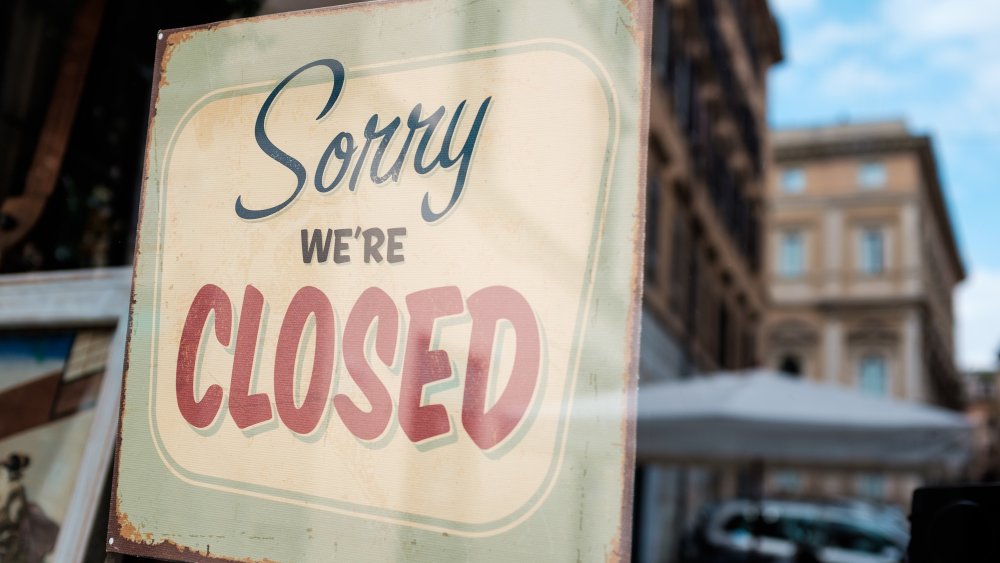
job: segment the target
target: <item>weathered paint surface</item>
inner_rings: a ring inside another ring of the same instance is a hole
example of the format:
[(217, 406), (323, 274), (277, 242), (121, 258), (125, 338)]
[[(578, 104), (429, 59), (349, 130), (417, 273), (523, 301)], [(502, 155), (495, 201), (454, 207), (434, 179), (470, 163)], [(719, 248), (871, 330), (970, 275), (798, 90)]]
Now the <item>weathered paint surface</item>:
[(628, 560), (629, 550), (642, 256), (650, 5), (647, 1), (401, 0), (266, 17), (163, 32), (158, 45), (135, 272), (130, 334), (109, 534), (109, 550), (184, 561), (415, 560)]

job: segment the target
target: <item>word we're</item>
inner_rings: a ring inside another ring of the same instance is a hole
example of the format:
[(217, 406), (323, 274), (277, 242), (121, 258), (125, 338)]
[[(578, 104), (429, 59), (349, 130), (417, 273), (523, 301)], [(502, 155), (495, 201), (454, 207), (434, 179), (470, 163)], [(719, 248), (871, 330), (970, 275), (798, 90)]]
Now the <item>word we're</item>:
[(326, 229), (325, 235), (320, 229), (314, 229), (311, 234), (308, 229), (301, 229), (302, 260), (307, 264), (312, 263), (314, 257), (317, 263), (326, 263), (332, 248), (332, 261), (337, 264), (351, 263), (350, 253), (352, 238), (357, 248), (363, 246), (363, 259), (365, 263), (386, 261), (391, 264), (403, 262), (402, 245), (398, 238), (406, 235), (406, 227), (390, 228), (384, 231), (380, 228), (374, 227), (362, 230), (360, 226), (353, 229)]

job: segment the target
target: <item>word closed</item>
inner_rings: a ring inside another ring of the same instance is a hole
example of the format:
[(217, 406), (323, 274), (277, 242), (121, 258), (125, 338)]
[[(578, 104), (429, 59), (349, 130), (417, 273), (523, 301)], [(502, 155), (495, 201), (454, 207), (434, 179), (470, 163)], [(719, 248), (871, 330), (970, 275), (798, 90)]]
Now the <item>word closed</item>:
[[(211, 384), (199, 398), (194, 382), (202, 343), (210, 316), (214, 311), (214, 336), (220, 346), (227, 347), (236, 338), (228, 395), (228, 412), (239, 429), (246, 429), (271, 420), (274, 409), (285, 427), (301, 436), (314, 433), (330, 404), (348, 431), (361, 440), (372, 440), (384, 434), (396, 407), (399, 423), (406, 436), (415, 444), (451, 432), (451, 422), (443, 404), (422, 404), (424, 386), (453, 376), (448, 351), (430, 348), (436, 319), (469, 313), (471, 328), (461, 410), (461, 425), (479, 449), (491, 449), (505, 440), (522, 420), (531, 402), (538, 381), (541, 355), (539, 326), (533, 309), (520, 293), (506, 286), (489, 286), (474, 293), (463, 302), (460, 290), (452, 285), (413, 292), (405, 297), (409, 328), (400, 327), (400, 313), (393, 299), (381, 289), (372, 286), (359, 295), (343, 327), (342, 352), (345, 369), (371, 406), (365, 410), (342, 392), (329, 400), (336, 360), (337, 324), (334, 310), (326, 294), (313, 286), (299, 288), (286, 309), (276, 343), (272, 393), (250, 393), (265, 296), (251, 284), (245, 288), (239, 320), (234, 334), (232, 302), (223, 288), (207, 283), (197, 292), (187, 314), (180, 341), (176, 369), (176, 402), (181, 414), (192, 427), (205, 428), (217, 420), (226, 393), (219, 384)], [(508, 382), (492, 406), (486, 405), (497, 331), (499, 322), (508, 321), (514, 330), (516, 349)], [(367, 337), (374, 323), (374, 356), (387, 367), (394, 364), (401, 330), (406, 330), (397, 406), (383, 381), (376, 374), (365, 351)], [(297, 355), (310, 317), (314, 323), (314, 358), (308, 381), (297, 382), (306, 393), (301, 401), (296, 401)]]

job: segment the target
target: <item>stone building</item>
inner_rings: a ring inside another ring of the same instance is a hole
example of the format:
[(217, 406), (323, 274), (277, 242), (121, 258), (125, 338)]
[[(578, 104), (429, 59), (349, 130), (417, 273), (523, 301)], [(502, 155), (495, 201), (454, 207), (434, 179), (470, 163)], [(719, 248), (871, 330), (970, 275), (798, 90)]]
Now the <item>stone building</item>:
[[(657, 0), (654, 5), (646, 239), (645, 292), (641, 350), (640, 389), (647, 382), (759, 365), (758, 334), (765, 315), (766, 297), (762, 266), (763, 198), (770, 156), (766, 115), (767, 70), (782, 59), (779, 30), (766, 0)], [(706, 498), (735, 493), (736, 474), (645, 465), (638, 469), (634, 560), (659, 561), (672, 556), (678, 538)]]
[(973, 429), (973, 455), (968, 471), (968, 478), (985, 482), (1000, 482), (1000, 388), (997, 383), (1000, 378), (1000, 369), (995, 369), (966, 372), (964, 376), (968, 399), (965, 410), (965, 414)]
[(762, 321), (765, 303), (760, 242), (763, 230), (763, 193), (769, 158), (766, 115), (766, 84), (768, 67), (782, 59), (776, 23), (765, 1), (743, 0), (702, 2), (665, 0), (655, 2), (647, 216), (644, 338), (648, 336), (659, 357), (644, 356), (643, 378), (654, 379), (676, 377), (696, 372), (756, 365), (758, 356), (754, 336)]
[[(910, 133), (903, 122), (893, 121), (778, 131), (772, 135), (775, 163), (767, 183), (768, 209), (765, 268), (771, 301), (763, 333), (764, 363), (770, 367), (813, 380), (832, 382), (874, 394), (961, 409), (964, 401), (964, 384), (955, 364), (953, 290), (966, 274), (946, 205), (930, 137)], [(855, 494), (904, 502), (910, 491), (901, 481), (886, 482), (879, 476), (866, 476), (825, 483), (826, 492)]]

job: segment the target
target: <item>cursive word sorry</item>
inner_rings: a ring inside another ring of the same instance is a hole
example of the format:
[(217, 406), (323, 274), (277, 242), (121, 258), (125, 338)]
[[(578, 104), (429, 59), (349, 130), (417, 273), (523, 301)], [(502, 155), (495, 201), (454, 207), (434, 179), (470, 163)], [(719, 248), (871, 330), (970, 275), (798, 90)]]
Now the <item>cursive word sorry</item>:
[[(398, 115), (383, 125), (379, 114), (373, 114), (364, 126), (363, 141), (345, 130), (334, 136), (324, 151), (313, 176), (314, 188), (321, 193), (331, 192), (350, 174), (348, 182), (350, 191), (356, 191), (359, 178), (366, 168), (374, 185), (398, 180), (412, 143), (419, 134), (412, 160), (413, 170), (420, 175), (431, 174), (439, 165), (443, 170), (458, 165), (455, 184), (448, 204), (438, 212), (432, 209), (429, 193), (425, 194), (421, 208), (422, 218), (429, 223), (437, 221), (446, 215), (458, 202), (465, 187), (470, 163), (484, 118), (492, 98), (487, 96), (481, 104), (466, 137), (453, 156), (452, 150), (458, 125), (466, 105), (465, 99), (456, 107), (438, 147), (431, 146), (435, 132), (446, 113), (444, 105), (425, 117), (420, 102), (414, 106), (406, 119), (406, 137), (398, 153), (384, 171), (383, 164), (390, 141), (404, 123)], [(343, 65), (335, 59), (320, 59), (302, 66), (278, 83), (262, 105), (255, 122), (255, 139), (261, 151), (296, 175), (295, 189), (284, 201), (262, 209), (247, 208), (240, 195), (236, 200), (235, 211), (240, 218), (250, 220), (266, 218), (284, 209), (299, 197), (308, 179), (307, 171), (302, 162), (275, 145), (268, 136), (265, 126), (270, 109), (281, 91), (298, 75), (312, 67), (325, 67), (331, 71), (333, 78), (330, 95), (317, 120), (327, 115), (341, 96), (345, 85), (345, 73)], [(323, 182), (329, 168), (334, 178), (328, 183)]]

